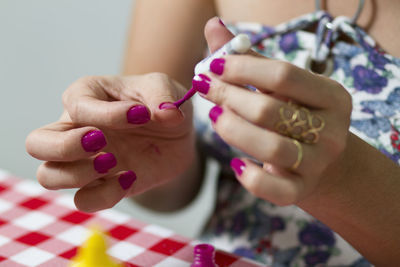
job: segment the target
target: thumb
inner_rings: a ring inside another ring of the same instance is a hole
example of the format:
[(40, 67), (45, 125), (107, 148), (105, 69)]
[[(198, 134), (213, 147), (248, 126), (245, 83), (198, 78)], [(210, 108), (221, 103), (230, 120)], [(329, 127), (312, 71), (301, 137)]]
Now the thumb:
[(208, 46), (212, 54), (215, 50), (216, 50), (223, 46), (226, 43), (234, 37), (234, 36), (223, 24), (218, 17), (213, 17), (206, 23), (204, 31)]
[[(234, 36), (226, 27), (221, 21), (218, 17), (213, 17), (206, 23), (204, 31), (206, 40), (211, 53), (212, 53), (221, 47), (226, 43), (231, 40)], [(260, 57), (264, 57), (252, 50), (250, 50), (246, 53), (248, 54)]]

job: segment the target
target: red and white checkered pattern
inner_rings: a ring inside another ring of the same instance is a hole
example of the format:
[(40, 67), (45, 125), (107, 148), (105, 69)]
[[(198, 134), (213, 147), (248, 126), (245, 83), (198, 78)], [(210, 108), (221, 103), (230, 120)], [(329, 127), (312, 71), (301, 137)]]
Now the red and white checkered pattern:
[[(137, 221), (122, 213), (111, 210), (107, 210), (92, 214), (83, 213), (75, 209), (72, 197), (55, 192), (46, 190), (36, 183), (14, 177), (0, 170), (0, 266), (20, 267), (25, 266), (56, 267), (67, 266), (70, 260), (76, 253), (77, 249), (86, 239), (87, 227), (91, 225), (97, 225), (110, 234), (108, 241), (109, 247), (108, 253), (130, 267), (137, 266), (176, 267), (190, 266), (193, 256), (193, 247), (197, 242), (175, 234), (171, 231), (155, 225), (150, 225)], [(216, 252), (216, 261), (219, 266), (234, 266), (251, 267), (260, 265), (221, 251)]]

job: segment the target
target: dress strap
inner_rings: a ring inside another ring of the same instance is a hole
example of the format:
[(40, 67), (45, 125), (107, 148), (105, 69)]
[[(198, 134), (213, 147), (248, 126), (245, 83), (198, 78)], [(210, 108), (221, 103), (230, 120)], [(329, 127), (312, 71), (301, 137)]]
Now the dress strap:
[[(356, 12), (352, 18), (351, 20), (351, 24), (356, 24), (356, 20), (357, 21), (364, 6), (365, 2), (365, 0), (359, 0), (359, 4)], [(320, 11), (321, 9), (321, 0), (315, 0), (316, 11)]]

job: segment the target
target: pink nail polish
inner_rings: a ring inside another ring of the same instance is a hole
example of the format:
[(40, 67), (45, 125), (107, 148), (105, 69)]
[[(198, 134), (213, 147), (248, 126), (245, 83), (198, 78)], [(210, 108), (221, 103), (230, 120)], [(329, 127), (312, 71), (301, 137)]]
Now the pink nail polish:
[(94, 160), (94, 169), (99, 173), (107, 173), (109, 169), (110, 169), (116, 166), (117, 164), (117, 162), (115, 156), (111, 153), (107, 153), (97, 156)]
[(218, 18), (219, 20), (220, 25), (224, 26), (225, 27), (226, 27), (224, 23), (221, 18)]
[(121, 186), (124, 190), (126, 190), (131, 187), (131, 185), (135, 182), (136, 178), (137, 178), (135, 173), (132, 171), (127, 171), (119, 176), (118, 180)]
[(81, 144), (83, 148), (86, 152), (94, 152), (98, 151), (107, 145), (106, 140), (103, 133), (99, 130), (93, 130), (88, 132), (81, 138)]
[(242, 175), (243, 171), (246, 166), (244, 162), (241, 160), (237, 158), (233, 158), (230, 163), (231, 168), (232, 168), (237, 175)]
[(182, 98), (173, 103), (174, 104), (176, 108), (178, 108), (184, 103), (188, 100), (197, 92), (193, 87), (193, 85), (186, 93)]
[(173, 103), (169, 102), (164, 102), (160, 104), (159, 107), (160, 110), (171, 109), (175, 109), (177, 108)]
[(192, 86), (194, 89), (195, 90), (203, 94), (207, 94), (209, 90), (210, 86), (210, 83), (211, 79), (207, 76), (203, 74), (199, 74), (194, 77), (192, 81)]
[(211, 72), (212, 72), (218, 75), (222, 75), (223, 71), (224, 71), (225, 59), (223, 58), (215, 58), (210, 64), (210, 68)]
[(127, 113), (127, 119), (129, 123), (136, 124), (143, 124), (149, 121), (150, 119), (150, 114), (146, 107), (142, 105), (138, 105), (130, 108)]
[(222, 107), (218, 106), (215, 106), (210, 110), (209, 115), (210, 119), (214, 122), (212, 123), (216, 123), (216, 122), (218, 118), (223, 112), (223, 111)]
[(191, 267), (213, 267), (217, 266), (215, 263), (215, 250), (213, 246), (209, 244), (199, 244), (194, 247), (193, 254), (194, 254), (193, 261)]

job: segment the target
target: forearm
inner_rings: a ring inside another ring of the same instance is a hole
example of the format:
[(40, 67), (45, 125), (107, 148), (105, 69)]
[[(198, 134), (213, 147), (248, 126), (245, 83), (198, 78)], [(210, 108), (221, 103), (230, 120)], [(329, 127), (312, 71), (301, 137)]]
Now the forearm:
[[(315, 194), (301, 202), (299, 206), (328, 225), (350, 243), (372, 263), (378, 266), (395, 266), (400, 260), (399, 248), (400, 244), (400, 191), (400, 167), (381, 153), (354, 135), (350, 134), (347, 151), (341, 160), (344, 164), (336, 164), (328, 169), (325, 176)], [(333, 177), (331, 173), (342, 174), (338, 177)], [(343, 166), (340, 170), (338, 166)]]
[(202, 59), (206, 46), (206, 42), (204, 36), (204, 27), (208, 19), (215, 16), (214, 0), (176, 0), (172, 1), (166, 0), (137, 0), (130, 29), (128, 42), (126, 50), (123, 74), (142, 74), (152, 72), (161, 72), (167, 74), (172, 78), (187, 87), (189, 86), (193, 77), (193, 70), (196, 63)]

